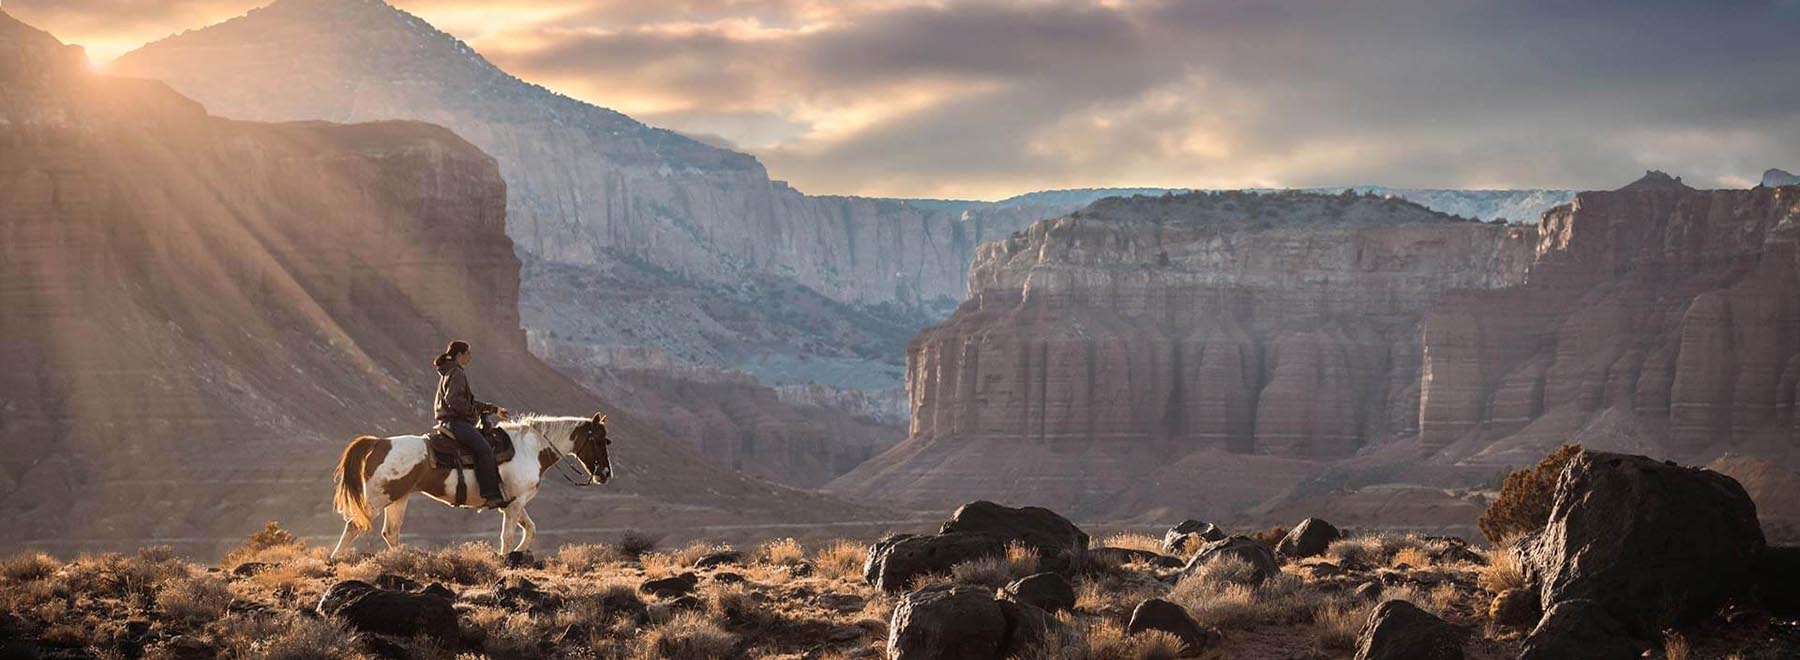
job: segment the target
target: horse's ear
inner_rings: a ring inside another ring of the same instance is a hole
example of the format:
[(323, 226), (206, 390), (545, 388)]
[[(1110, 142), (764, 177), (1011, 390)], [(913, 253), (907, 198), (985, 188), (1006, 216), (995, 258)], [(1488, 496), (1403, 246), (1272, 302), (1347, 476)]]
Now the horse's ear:
[(592, 420), (594, 423), (604, 425), (607, 417), (607, 415), (603, 413), (597, 413), (593, 416)]

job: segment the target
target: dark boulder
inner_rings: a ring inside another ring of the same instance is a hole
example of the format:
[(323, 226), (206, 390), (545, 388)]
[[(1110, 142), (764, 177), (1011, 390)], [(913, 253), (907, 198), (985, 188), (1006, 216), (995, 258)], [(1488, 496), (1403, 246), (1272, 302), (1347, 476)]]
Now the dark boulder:
[(1763, 607), (1776, 616), (1787, 618), (1800, 617), (1800, 546), (1780, 546), (1766, 548), (1754, 572), (1756, 579), (1753, 594)]
[(1300, 559), (1319, 555), (1324, 553), (1331, 543), (1343, 537), (1342, 533), (1334, 526), (1323, 520), (1315, 518), (1307, 518), (1299, 523), (1280, 540), (1276, 547), (1276, 551), (1281, 557), (1289, 559)]
[(1258, 584), (1280, 572), (1280, 566), (1267, 546), (1245, 536), (1233, 536), (1203, 545), (1183, 569), (1184, 573), (1193, 573), (1199, 568), (1217, 560), (1232, 558), (1242, 561), (1250, 567), (1251, 573), (1248, 578), (1249, 583)]
[(1363, 583), (1356, 588), (1353, 593), (1357, 597), (1366, 600), (1375, 600), (1381, 596), (1385, 588), (1384, 584), (1380, 581), (1376, 580), (1371, 580)]
[(1089, 536), (1061, 515), (1041, 507), (1008, 507), (987, 501), (976, 501), (960, 506), (940, 528), (940, 534), (965, 533), (985, 534), (999, 540), (1003, 544), (1017, 542), (1038, 551), (1040, 567), (1046, 570), (1063, 572), (1071, 569), (1076, 555), (1087, 550), (1090, 541)]
[(1069, 581), (1058, 573), (1043, 572), (1015, 580), (1001, 588), (1000, 595), (1004, 599), (1038, 608), (1050, 612), (1054, 612), (1073, 609), (1076, 601), (1076, 595)]
[(1170, 633), (1182, 641), (1184, 655), (1197, 654), (1217, 643), (1222, 638), (1218, 630), (1199, 624), (1180, 605), (1158, 598), (1152, 598), (1139, 603), (1134, 609), (1127, 625), (1127, 633), (1132, 634), (1153, 630)]
[(639, 591), (662, 598), (671, 598), (691, 593), (698, 584), (698, 576), (690, 571), (679, 575), (660, 579), (648, 580), (640, 584)]
[(1631, 637), (1626, 627), (1611, 616), (1604, 607), (1593, 601), (1577, 599), (1558, 603), (1550, 608), (1525, 640), (1519, 660), (1634, 660), (1641, 656), (1642, 646)]
[(425, 636), (442, 642), (453, 642), (459, 639), (459, 624), (453, 601), (434, 592), (411, 593), (380, 588), (361, 581), (350, 580), (336, 583), (326, 591), (316, 609), (322, 615), (339, 617), (357, 631), (403, 637)]
[(865, 582), (873, 585), (879, 582), (886, 552), (892, 545), (920, 536), (913, 534), (890, 534), (871, 544), (865, 558), (863, 569)]
[(1382, 603), (1373, 611), (1360, 632), (1355, 660), (1460, 660), (1464, 659), (1460, 633), (1452, 625), (1406, 601), (1400, 600), (1389, 600)]
[(1508, 589), (1499, 594), (1490, 602), (1489, 617), (1497, 625), (1513, 628), (1522, 628), (1534, 625), (1538, 620), (1541, 613), (1540, 604), (1535, 594), (1523, 589)]
[(743, 554), (734, 550), (725, 550), (706, 554), (697, 559), (693, 565), (694, 569), (705, 569), (720, 566), (740, 563)]
[(1008, 642), (1008, 619), (989, 589), (960, 585), (934, 585), (905, 595), (897, 605), (891, 619), (887, 653), (890, 660), (993, 660), (999, 657)]
[(1736, 480), (1709, 470), (1683, 467), (1638, 456), (1584, 451), (1572, 458), (1560, 477), (1548, 524), (1521, 552), (1528, 575), (1537, 585), (1544, 610), (1564, 600), (1592, 599), (1635, 636), (1644, 639), (1659, 637), (1661, 629), (1692, 624), (1716, 612), (1727, 597), (1746, 592), (1755, 563), (1762, 555), (1765, 543), (1752, 501)]
[(533, 554), (528, 551), (517, 550), (506, 553), (504, 557), (504, 565), (508, 568), (542, 569), (544, 566), (543, 562), (537, 560)]
[(1040, 654), (1046, 641), (1053, 636), (1061, 635), (1064, 625), (1045, 610), (1030, 605), (1008, 600), (997, 600), (996, 604), (1000, 609), (1006, 622), (1006, 632), (998, 658), (1030, 658)]
[(273, 567), (273, 564), (264, 562), (248, 561), (239, 564), (230, 571), (232, 575), (238, 577), (249, 577)]
[(872, 546), (870, 556), (865, 564), (865, 576), (872, 576), (869, 582), (884, 592), (894, 593), (907, 589), (912, 581), (920, 576), (933, 573), (947, 573), (956, 564), (977, 559), (1005, 555), (1004, 543), (990, 534), (958, 532), (926, 536), (890, 537)]
[(1201, 544), (1224, 539), (1227, 535), (1224, 531), (1213, 524), (1197, 520), (1190, 519), (1182, 522), (1167, 531), (1163, 540), (1163, 549), (1165, 553), (1173, 555), (1183, 555), (1191, 552)]

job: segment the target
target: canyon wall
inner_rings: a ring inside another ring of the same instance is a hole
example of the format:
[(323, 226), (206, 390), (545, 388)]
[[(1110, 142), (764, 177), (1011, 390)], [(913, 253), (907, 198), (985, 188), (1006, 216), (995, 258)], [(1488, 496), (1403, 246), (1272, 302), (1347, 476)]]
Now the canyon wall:
[(1656, 173), (1620, 191), (1583, 193), (1543, 218), (1530, 276), (1524, 286), (1452, 296), (1431, 312), (1423, 325), (1425, 393), (1420, 410), (1420, 437), (1425, 450), (1444, 450), (1464, 462), (1511, 463), (1560, 441), (1624, 442), (1682, 460), (1701, 463), (1729, 449), (1789, 462), (1799, 436), (1793, 415), (1800, 362), (1800, 186), (1700, 191)]
[[(907, 441), (832, 484), (840, 492), (909, 499), (963, 496), (973, 488), (1016, 500), (1055, 497), (1078, 512), (1112, 511), (1152, 474), (1199, 453), (1269, 456), (1275, 462), (1343, 458), (1370, 444), (1417, 432), (1420, 317), (1450, 290), (1502, 288), (1522, 281), (1536, 241), (1534, 229), (1456, 220), (1403, 200), (1362, 195), (1197, 193), (1104, 200), (1064, 218), (1039, 222), (1022, 235), (983, 246), (970, 274), (971, 298), (946, 322), (922, 332), (909, 347), (907, 380), (914, 416)], [(1052, 491), (1074, 484), (1075, 497)]]
[[(0, 374), (0, 483), (9, 535), (0, 545), (68, 550), (168, 543), (202, 550), (233, 543), (271, 518), (306, 534), (328, 534), (341, 525), (328, 510), (333, 460), (354, 433), (415, 433), (428, 427), (435, 375), (427, 362), (449, 337), (469, 338), (479, 349), (471, 377), (479, 390), (514, 409), (586, 415), (608, 406), (528, 353), (517, 313), (520, 265), (505, 231), (506, 191), (493, 159), (443, 128), (414, 122), (260, 124), (215, 118), (159, 82), (91, 75), (80, 52), (0, 12), (0, 309), (0, 346), (9, 364)], [(546, 493), (535, 512), (544, 528), (575, 527), (603, 509), (613, 524), (666, 524), (670, 508), (687, 510), (687, 525), (752, 519), (817, 520), (856, 510), (716, 469), (627, 414), (620, 414), (613, 435), (622, 470), (614, 485), (581, 493)], [(466, 531), (470, 520), (445, 509), (414, 507), (410, 531)]]
[[(909, 349), (907, 379), (914, 412), (908, 440), (830, 485), (832, 491), (920, 503), (968, 497), (1037, 498), (1063, 487), (1062, 502), (1074, 510), (1130, 515), (1181, 502), (1174, 492), (1233, 497), (1225, 508), (1326, 491), (1325, 483), (1475, 479), (1500, 467), (1527, 464), (1561, 443), (1624, 449), (1702, 463), (1732, 451), (1792, 466), (1797, 459), (1800, 356), (1800, 187), (1697, 191), (1655, 172), (1619, 191), (1582, 193), (1529, 227), (1448, 221), (1409, 204), (1356, 196), (1206, 194), (1104, 201), (1067, 217), (1038, 223), (1022, 236), (984, 245), (970, 272), (971, 298), (950, 320), (919, 335)], [(1258, 479), (1292, 479), (1282, 486), (1253, 483)]]

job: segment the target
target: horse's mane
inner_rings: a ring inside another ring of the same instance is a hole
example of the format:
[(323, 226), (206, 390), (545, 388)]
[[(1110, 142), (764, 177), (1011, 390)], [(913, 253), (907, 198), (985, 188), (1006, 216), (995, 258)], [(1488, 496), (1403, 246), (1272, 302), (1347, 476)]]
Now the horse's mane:
[(546, 436), (552, 433), (560, 433), (566, 436), (573, 431), (575, 427), (590, 419), (582, 417), (557, 416), (534, 413), (526, 413), (516, 416), (513, 420), (501, 422), (500, 426), (510, 431), (525, 429), (530, 429)]

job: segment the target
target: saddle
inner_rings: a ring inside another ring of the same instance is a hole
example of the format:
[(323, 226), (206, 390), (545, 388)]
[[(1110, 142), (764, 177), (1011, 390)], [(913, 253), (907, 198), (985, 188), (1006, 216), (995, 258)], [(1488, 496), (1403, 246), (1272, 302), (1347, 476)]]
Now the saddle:
[[(459, 443), (446, 428), (439, 426), (433, 428), (427, 436), (427, 443), (433, 467), (443, 469), (471, 469), (475, 467), (474, 455)], [(511, 437), (506, 431), (498, 426), (478, 427), (494, 451), (497, 464), (505, 464), (515, 456), (515, 448)]]

